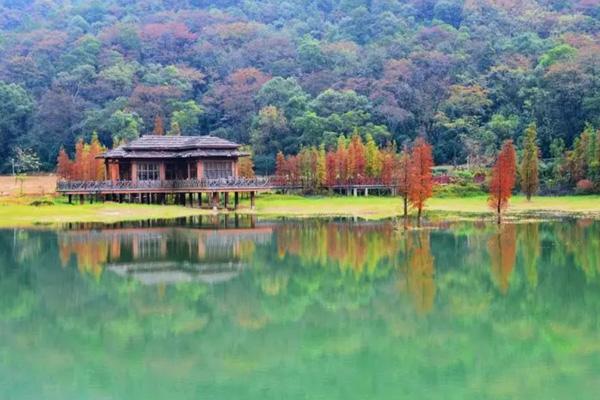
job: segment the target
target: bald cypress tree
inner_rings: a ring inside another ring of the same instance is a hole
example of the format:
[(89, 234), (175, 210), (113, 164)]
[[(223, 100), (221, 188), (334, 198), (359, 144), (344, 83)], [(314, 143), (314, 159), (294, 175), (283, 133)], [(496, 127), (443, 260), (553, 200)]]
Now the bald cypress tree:
[(539, 187), (538, 164), (538, 156), (539, 150), (537, 144), (537, 131), (535, 123), (531, 123), (526, 129), (523, 147), (523, 154), (520, 167), (521, 183), (521, 190), (526, 196), (528, 201), (530, 201), (531, 197), (536, 193)]

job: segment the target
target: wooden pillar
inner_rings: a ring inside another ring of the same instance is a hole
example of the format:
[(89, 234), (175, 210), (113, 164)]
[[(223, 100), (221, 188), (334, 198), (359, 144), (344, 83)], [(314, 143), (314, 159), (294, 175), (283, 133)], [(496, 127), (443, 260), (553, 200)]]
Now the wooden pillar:
[(229, 197), (229, 192), (225, 192), (224, 195), (224, 208), (227, 209), (228, 209)]
[(159, 163), (159, 180), (161, 181), (165, 181), (166, 179), (166, 166), (164, 161)]
[(198, 195), (198, 204), (199, 208), (202, 208), (202, 192), (199, 192)]
[(118, 194), (118, 202), (121, 203), (123, 202), (123, 194)]
[(239, 192), (235, 192), (234, 195), (234, 210), (237, 210), (239, 203)]
[(189, 193), (188, 195), (189, 203), (190, 207), (193, 207), (193, 193)]
[(84, 204), (84, 195), (82, 194), (80, 194), (79, 197), (80, 204)]
[(203, 162), (202, 160), (198, 160), (196, 165), (197, 179), (200, 180), (203, 178)]
[(137, 182), (138, 178), (138, 166), (136, 161), (132, 161), (131, 164), (131, 181), (133, 182)]
[(219, 196), (219, 192), (212, 192), (212, 203), (211, 205), (214, 210), (215, 210), (218, 208)]
[(72, 204), (72, 196), (70, 193), (68, 196), (68, 203), (71, 204)]
[(255, 208), (255, 192), (251, 190), (250, 195), (251, 209), (254, 210)]

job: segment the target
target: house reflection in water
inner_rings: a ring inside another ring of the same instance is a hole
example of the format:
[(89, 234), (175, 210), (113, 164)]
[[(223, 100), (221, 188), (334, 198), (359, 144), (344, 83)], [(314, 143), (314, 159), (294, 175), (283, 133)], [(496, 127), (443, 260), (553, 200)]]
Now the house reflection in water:
[(59, 233), (59, 244), (64, 265), (75, 255), (79, 271), (90, 273), (98, 278), (105, 269), (121, 276), (131, 278), (148, 285), (198, 281), (213, 284), (229, 280), (236, 276), (245, 268), (253, 253), (255, 245), (270, 242), (273, 229), (269, 226), (257, 226), (253, 224), (248, 227), (226, 228), (220, 229), (211, 228), (165, 227), (157, 226), (140, 228), (132, 227), (125, 227), (97, 230), (78, 230)]

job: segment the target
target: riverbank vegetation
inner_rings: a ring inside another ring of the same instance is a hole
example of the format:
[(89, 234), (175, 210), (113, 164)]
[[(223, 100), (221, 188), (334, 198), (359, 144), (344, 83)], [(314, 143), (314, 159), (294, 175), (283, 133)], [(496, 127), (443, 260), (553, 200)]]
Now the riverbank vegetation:
[[(72, 156), (79, 138), (89, 141), (95, 131), (102, 145), (109, 147), (147, 133), (193, 135), (209, 133), (253, 146), (258, 174), (273, 173), (276, 153), (297, 154), (305, 147), (318, 146), (333, 147), (341, 134), (348, 138), (356, 129), (364, 140), (369, 134), (380, 147), (395, 141), (400, 148), (421, 134), (432, 146), (436, 165), (490, 165), (503, 141), (510, 138), (521, 149), (520, 135), (532, 121), (537, 125), (541, 159), (553, 159), (560, 149), (575, 149), (576, 140), (589, 122), (592, 131), (600, 126), (597, 75), (599, 64), (600, 15), (595, 1), (460, 1), (456, 0), (362, 1), (177, 1), (107, 1), (83, 2), (5, 1), (0, 7), (0, 155), (0, 171), (9, 172), (20, 147), (37, 153), (45, 171), (53, 168), (61, 146)], [(589, 190), (589, 184), (582, 181), (580, 190)]]

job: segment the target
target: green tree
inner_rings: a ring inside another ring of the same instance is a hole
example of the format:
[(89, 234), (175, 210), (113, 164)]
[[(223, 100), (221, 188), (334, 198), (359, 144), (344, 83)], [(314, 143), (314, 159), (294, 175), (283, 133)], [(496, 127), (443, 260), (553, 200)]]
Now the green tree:
[(171, 124), (173, 127), (173, 123), (177, 123), (183, 135), (192, 135), (197, 133), (198, 121), (203, 112), (202, 108), (193, 100), (189, 100), (184, 102), (176, 102), (173, 106), (176, 110), (172, 113), (171, 120)]
[(133, 140), (139, 136), (141, 124), (141, 120), (137, 114), (121, 110), (116, 110), (111, 116), (107, 125), (112, 133), (112, 140), (115, 145)]
[(11, 154), (17, 142), (25, 137), (31, 128), (34, 102), (26, 91), (20, 85), (0, 81), (0, 154), (4, 154), (0, 166), (0, 171), (7, 171), (10, 165), (7, 155)]
[(537, 131), (535, 123), (532, 123), (526, 128), (523, 147), (523, 152), (520, 169), (521, 187), (522, 192), (526, 195), (528, 201), (531, 199), (532, 195), (536, 193), (539, 187), (539, 174), (538, 176), (539, 163), (538, 158), (539, 150), (537, 144)]

